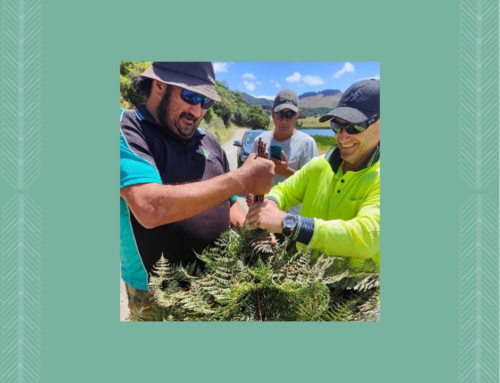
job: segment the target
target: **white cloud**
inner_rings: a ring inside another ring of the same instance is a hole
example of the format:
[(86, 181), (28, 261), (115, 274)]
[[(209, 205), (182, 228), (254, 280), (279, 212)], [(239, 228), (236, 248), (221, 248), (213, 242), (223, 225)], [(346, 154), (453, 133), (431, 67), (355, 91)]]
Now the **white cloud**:
[(323, 85), (325, 83), (320, 76), (307, 75), (303, 77), (303, 82), (308, 85), (313, 86)]
[(251, 82), (247, 81), (245, 81), (243, 82), (247, 90), (251, 92), (252, 91), (255, 89), (255, 84)]
[(262, 98), (270, 100), (274, 100), (275, 96), (259, 95), (257, 96), (252, 96), (258, 98)]
[(297, 72), (294, 73), (294, 74), (286, 78), (286, 81), (289, 83), (299, 82), (300, 81), (302, 76)]
[[(298, 72), (295, 72), (294, 74), (288, 77), (286, 77), (286, 81), (291, 84), (294, 83), (305, 84), (311, 86), (316, 86), (325, 84), (325, 82), (320, 76), (310, 75), (310, 74), (303, 76)], [(276, 82), (276, 86), (278, 89), (281, 85)]]
[(353, 72), (355, 72), (355, 67), (350, 62), (346, 62), (341, 70), (336, 72), (333, 76), (333, 78), (337, 79), (346, 73)]
[(280, 88), (281, 86), (278, 82), (272, 79), (272, 80), (269, 81), (274, 84), (276, 88)]
[(228, 63), (226, 62), (215, 62), (213, 63), (214, 67), (214, 71), (215, 73), (228, 72), (228, 67), (227, 69)]
[(255, 80), (256, 78), (254, 74), (250, 73), (246, 73), (242, 75), (242, 78), (246, 78), (248, 79)]

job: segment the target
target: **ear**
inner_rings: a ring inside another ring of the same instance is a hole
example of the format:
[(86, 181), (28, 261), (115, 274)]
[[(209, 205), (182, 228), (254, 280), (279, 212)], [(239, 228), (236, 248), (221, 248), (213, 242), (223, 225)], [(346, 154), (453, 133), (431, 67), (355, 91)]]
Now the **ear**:
[(157, 80), (153, 80), (152, 91), (152, 92), (157, 96), (163, 97), (163, 96), (165, 93), (168, 85)]
[(271, 117), (275, 118), (274, 117), (275, 111), (274, 113), (274, 108), (271, 108)]
[(297, 113), (296, 119), (297, 118), (298, 119), (299, 118), (301, 114), (301, 110), (299, 109)]

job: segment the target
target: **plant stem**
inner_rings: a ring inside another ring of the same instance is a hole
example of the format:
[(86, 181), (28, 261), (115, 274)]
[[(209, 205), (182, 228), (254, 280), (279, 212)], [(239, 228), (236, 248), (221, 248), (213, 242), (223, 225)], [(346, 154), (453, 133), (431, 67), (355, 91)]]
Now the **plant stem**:
[[(257, 157), (259, 157), (267, 159), (266, 150), (266, 146), (267, 144), (263, 142), (261, 138), (259, 136), (258, 146), (258, 150)], [(264, 195), (255, 195), (254, 198), (254, 202), (263, 202), (264, 200)]]

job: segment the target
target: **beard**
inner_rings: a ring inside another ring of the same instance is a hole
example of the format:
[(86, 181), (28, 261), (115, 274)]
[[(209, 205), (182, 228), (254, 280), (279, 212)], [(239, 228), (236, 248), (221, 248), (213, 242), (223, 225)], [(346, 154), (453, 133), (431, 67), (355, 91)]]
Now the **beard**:
[[(157, 108), (157, 113), (159, 121), (162, 127), (172, 134), (184, 141), (189, 140), (194, 134), (201, 121), (201, 117), (197, 120), (191, 113), (185, 112), (181, 113), (179, 116), (175, 116), (174, 104), (171, 102), (172, 96), (172, 89), (169, 85), (160, 103)], [(180, 120), (183, 116), (192, 120), (192, 124), (187, 124)]]

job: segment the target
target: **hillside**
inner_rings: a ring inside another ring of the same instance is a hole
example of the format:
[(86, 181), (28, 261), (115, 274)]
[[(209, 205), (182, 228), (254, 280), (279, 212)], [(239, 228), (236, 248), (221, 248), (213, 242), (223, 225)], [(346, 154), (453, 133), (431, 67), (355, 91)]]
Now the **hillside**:
[(332, 108), (337, 105), (343, 93), (338, 90), (328, 89), (317, 93), (313, 92), (308, 92), (303, 94), (299, 96), (299, 103), (301, 108)]
[[(299, 96), (299, 103), (301, 108), (309, 108), (313, 109), (320, 108), (328, 108), (330, 109), (337, 105), (343, 93), (341, 91), (334, 89), (328, 89), (318, 92), (308, 92), (303, 94)], [(257, 98), (243, 92), (241, 92), (249, 105), (260, 105), (267, 109), (273, 106), (273, 102), (274, 101), (262, 98)]]
[(307, 92), (299, 96), (299, 99), (302, 99), (308, 97), (313, 97), (317, 95), (330, 96), (334, 96), (340, 93), (341, 93), (341, 91), (336, 89), (328, 89), (318, 92)]
[(244, 92), (241, 92), (243, 95), (246, 101), (249, 105), (262, 105), (260, 106), (266, 107), (268, 107), (264, 109), (270, 109), (273, 105), (273, 100), (269, 100), (264, 98), (257, 98), (248, 94)]

